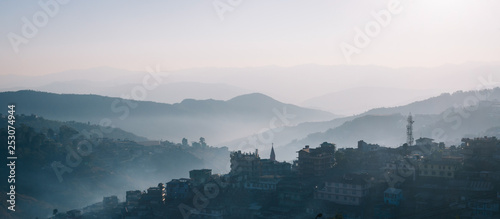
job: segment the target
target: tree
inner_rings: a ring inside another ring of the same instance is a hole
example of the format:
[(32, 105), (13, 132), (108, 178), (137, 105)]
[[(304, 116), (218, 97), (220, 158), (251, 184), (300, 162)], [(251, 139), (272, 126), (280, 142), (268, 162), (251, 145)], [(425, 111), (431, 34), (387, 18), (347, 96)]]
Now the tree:
[(339, 168), (343, 168), (347, 166), (347, 160), (346, 160), (344, 152), (338, 151), (337, 151), (334, 156), (336, 161), (336, 166)]
[(79, 133), (79, 132), (72, 128), (65, 125), (62, 125), (59, 129), (59, 134), (60, 140), (65, 141), (63, 140), (68, 140), (73, 137), (77, 134)]
[(50, 128), (47, 130), (47, 136), (52, 139), (54, 138), (55, 134), (54, 130)]
[(409, 155), (410, 154), (409, 145), (406, 143), (405, 142), (402, 146), (403, 151), (403, 155)]
[(188, 140), (185, 138), (183, 138), (182, 141), (182, 145), (186, 147), (190, 145), (188, 145)]
[(439, 145), (439, 149), (444, 150), (445, 148), (445, 143), (444, 142), (440, 142)]
[(200, 137), (200, 141), (199, 142), (201, 146), (202, 147), (206, 147), (207, 146), (205, 142), (205, 138), (204, 137)]
[(197, 142), (192, 142), (192, 147), (196, 148), (200, 148), (201, 146), (201, 144)]

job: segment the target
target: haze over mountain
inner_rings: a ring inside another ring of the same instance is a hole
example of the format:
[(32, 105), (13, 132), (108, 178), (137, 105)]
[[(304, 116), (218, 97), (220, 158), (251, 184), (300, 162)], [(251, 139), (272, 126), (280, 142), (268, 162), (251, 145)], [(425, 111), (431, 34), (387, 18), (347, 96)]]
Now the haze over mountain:
[[(319, 144), (324, 141), (334, 142), (340, 147), (356, 147), (357, 141), (361, 140), (390, 147), (397, 147), (406, 142), (406, 120), (409, 113), (414, 114), (414, 137), (428, 137), (447, 144), (459, 144), (462, 137), (476, 137), (486, 135), (500, 137), (500, 119), (498, 115), (500, 103), (500, 87), (489, 90), (458, 92), (451, 94), (444, 94), (424, 100), (397, 107), (372, 109), (360, 115), (324, 122), (313, 123), (315, 128), (300, 129), (303, 124), (298, 125), (294, 130), (304, 130), (294, 136), (298, 138), (289, 137), (285, 139), (291, 143), (284, 145), (275, 145), (276, 153), (282, 154), (283, 158), (292, 159), (296, 156), (294, 152), (306, 145), (312, 145)], [(327, 124), (334, 125), (327, 129), (313, 133), (306, 130), (317, 130), (327, 127)], [(283, 133), (294, 132), (286, 128)]]
[(312, 108), (316, 108), (344, 115), (360, 114), (369, 109), (384, 107), (399, 106), (411, 103), (415, 101), (421, 100), (431, 96), (439, 95), (441, 92), (434, 90), (428, 90), (406, 89), (383, 87), (356, 87), (312, 98), (305, 101), (300, 105)]
[(93, 95), (80, 95), (58, 94), (30, 91), (0, 92), (0, 104), (16, 103), (16, 113), (33, 114), (54, 120), (88, 122), (92, 124), (109, 124), (148, 138), (158, 140), (160, 139), (178, 141), (184, 137), (191, 139), (197, 139), (202, 136), (214, 144), (249, 135), (267, 128), (298, 124), (307, 121), (326, 121), (336, 117), (332, 114), (327, 112), (299, 107), (294, 105), (282, 103), (262, 94), (249, 94), (236, 97), (227, 101), (215, 100), (199, 100), (187, 99), (177, 104), (169, 104), (141, 101), (136, 101)]
[[(3, 75), (0, 84), (0, 91), (14, 91), (28, 89), (58, 93), (92, 94), (130, 99), (135, 86), (144, 87), (143, 83), (146, 77), (148, 85), (160, 84), (155, 88), (148, 90), (141, 100), (168, 103), (175, 103), (187, 99), (211, 99), (226, 100), (247, 93), (258, 92), (288, 103), (306, 107), (313, 107), (337, 114), (350, 115), (357, 114), (378, 107), (388, 107), (405, 104), (447, 92), (466, 90), (491, 88), (497, 85), (500, 77), (500, 65), (493, 63), (466, 63), (459, 65), (447, 65), (431, 68), (416, 67), (412, 68), (393, 68), (374, 66), (339, 65), (335, 66), (317, 65), (301, 65), (290, 67), (269, 66), (242, 68), (203, 68), (168, 71), (162, 71), (161, 67), (146, 71), (129, 71), (103, 67), (80, 70), (74, 70), (38, 76)], [(158, 81), (151, 79), (152, 76), (160, 78)]]
[[(226, 147), (216, 148), (207, 145), (201, 146), (178, 144), (166, 141), (146, 144), (122, 139), (125, 137), (139, 141), (145, 139), (116, 129), (105, 132), (99, 132), (104, 136), (100, 136), (94, 131), (108, 128), (99, 126), (75, 122), (62, 122), (49, 120), (38, 117), (16, 114), (17, 157), (16, 178), (16, 218), (32, 218), (50, 215), (53, 209), (65, 211), (77, 208), (81, 208), (102, 200), (102, 196), (118, 195), (122, 201), (126, 190), (144, 190), (158, 182), (165, 183), (173, 178), (188, 177), (188, 171), (193, 169), (206, 168), (214, 169), (214, 173), (226, 173), (229, 161), (229, 152)], [(0, 130), (0, 137), (7, 138), (7, 128), (3, 126)], [(0, 183), (0, 188), (8, 188), (8, 181), (3, 179)], [(8, 175), (9, 168), (1, 168), (0, 173)], [(0, 122), (7, 124), (7, 117), (0, 116)], [(1, 150), (0, 155), (4, 157), (9, 156), (6, 150)], [(2, 141), (0, 146), (7, 148), (7, 141)], [(6, 212), (0, 211), (0, 217), (5, 218)], [(8, 199), (5, 192), (0, 197)], [(62, 167), (69, 168), (66, 172)], [(6, 202), (0, 206), (6, 207)], [(79, 198), (74, 198), (77, 193)]]

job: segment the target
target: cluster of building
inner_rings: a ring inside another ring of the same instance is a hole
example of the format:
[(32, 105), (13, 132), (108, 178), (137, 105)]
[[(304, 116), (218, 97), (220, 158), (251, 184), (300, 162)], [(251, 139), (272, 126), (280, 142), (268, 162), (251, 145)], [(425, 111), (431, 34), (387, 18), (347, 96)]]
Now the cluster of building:
[(337, 149), (334, 144), (326, 142), (315, 148), (307, 146), (298, 151), (298, 160), (292, 164), (277, 161), (273, 147), (269, 159), (261, 159), (257, 151), (250, 153), (235, 151), (230, 154), (231, 171), (226, 175), (214, 174), (209, 168), (189, 171), (189, 178), (175, 179), (144, 191), (127, 191), (125, 202), (119, 202), (116, 196), (105, 197), (102, 202), (83, 210), (80, 214), (73, 212), (74, 218), (98, 217), (119, 218), (268, 218), (331, 218), (341, 215), (345, 218), (499, 218), (500, 188), (500, 141), (495, 138), (484, 138), (462, 139), (462, 145), (447, 147), (428, 138), (417, 139), (415, 145), (407, 145), (396, 148), (388, 148), (360, 141), (357, 148)]

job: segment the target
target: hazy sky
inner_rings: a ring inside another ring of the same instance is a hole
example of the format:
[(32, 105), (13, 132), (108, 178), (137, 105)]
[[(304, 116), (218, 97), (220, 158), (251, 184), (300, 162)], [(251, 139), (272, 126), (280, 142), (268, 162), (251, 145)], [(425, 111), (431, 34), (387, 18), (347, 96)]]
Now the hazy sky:
[[(164, 70), (182, 69), (204, 67), (240, 67), (273, 65), (290, 66), (308, 63), (334, 65), (348, 63), (340, 48), (341, 42), (354, 45), (355, 27), (365, 31), (365, 26), (376, 21), (371, 12), (381, 13), (386, 10), (389, 1), (361, 0), (350, 1), (318, 0), (314, 1), (296, 0), (241, 0), (239, 5), (231, 6), (228, 0), (204, 0), (190, 1), (156, 0), (72, 1), (60, 6), (53, 17), (48, 17), (47, 23), (43, 27), (43, 10), (37, 1), (25, 1), (3, 0), (0, 4), (0, 74), (15, 74), (32, 75), (45, 74), (72, 69), (82, 69), (103, 66), (132, 70), (144, 70), (145, 66), (160, 64)], [(450, 63), (457, 64), (471, 61), (488, 62), (500, 62), (500, 0), (418, 0), (412, 1), (401, 1), (400, 13), (391, 15), (391, 20), (377, 32), (363, 48), (359, 48), (358, 53), (351, 56), (350, 64), (371, 64), (392, 67), (415, 66), (437, 66)], [(34, 15), (42, 25), (32, 37), (23, 35), (23, 16), (32, 23)], [(26, 39), (18, 47), (18, 54), (14, 51), (11, 41), (13, 34)], [(223, 14), (223, 21), (218, 15), (214, 2), (231, 10)]]

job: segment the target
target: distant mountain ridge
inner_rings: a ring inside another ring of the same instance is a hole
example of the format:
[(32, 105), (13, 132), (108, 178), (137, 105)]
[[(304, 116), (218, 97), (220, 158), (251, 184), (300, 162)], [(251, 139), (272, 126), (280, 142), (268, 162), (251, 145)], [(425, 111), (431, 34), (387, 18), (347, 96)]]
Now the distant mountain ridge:
[(289, 120), (289, 124), (275, 123), (279, 126), (297, 124), (308, 121), (325, 121), (336, 117), (331, 113), (299, 107), (294, 105), (282, 103), (262, 94), (249, 94), (237, 97), (227, 101), (215, 100), (194, 100), (190, 99), (174, 104), (168, 104), (144, 101), (137, 101), (93, 95), (59, 94), (24, 90), (15, 92), (0, 92), (0, 103), (6, 105), (15, 102), (18, 113), (33, 114), (60, 121), (76, 121), (94, 124), (98, 124), (104, 121), (129, 132), (152, 139), (165, 139), (178, 141), (184, 137), (191, 139), (197, 139), (202, 136), (215, 144), (237, 137), (242, 137), (269, 127), (271, 119), (278, 117), (277, 113), (284, 113), (293, 114), (294, 118)]
[[(478, 137), (486, 134), (500, 137), (500, 92), (500, 88), (481, 90), (481, 94), (488, 94), (485, 99), (478, 98), (478, 91), (461, 91), (451, 94), (447, 93), (399, 107), (381, 108), (370, 110), (362, 114), (350, 117), (342, 118), (345, 122), (339, 124), (339, 118), (328, 122), (315, 123), (316, 126), (323, 126), (328, 123), (336, 125), (322, 131), (306, 133), (297, 136), (308, 136), (301, 138), (289, 139), (289, 143), (282, 147), (278, 146), (277, 153), (285, 154), (287, 158), (293, 158), (294, 155), (287, 152), (296, 150), (308, 144), (314, 145), (326, 141), (334, 142), (340, 147), (355, 147), (357, 141), (362, 140), (391, 147), (398, 147), (406, 141), (406, 119), (409, 113), (414, 114), (414, 137), (433, 137), (437, 141), (442, 141), (448, 144), (458, 144), (462, 137)], [(282, 132), (286, 132), (292, 128), (287, 128)]]
[[(389, 107), (409, 103), (418, 99), (423, 99), (442, 93), (463, 90), (491, 88), (499, 78), (500, 65), (496, 63), (464, 63), (453, 65), (446, 65), (434, 67), (415, 67), (393, 68), (370, 65), (321, 65), (309, 64), (286, 67), (272, 66), (237, 68), (201, 68), (163, 71), (160, 66), (155, 66), (148, 70), (132, 71), (106, 67), (72, 70), (37, 76), (15, 75), (3, 75), (0, 84), (0, 91), (14, 91), (30, 89), (55, 93), (92, 94), (122, 98), (124, 94), (129, 94), (134, 87), (141, 86), (145, 78), (153, 75), (162, 79), (158, 87), (149, 91), (144, 100), (167, 103), (175, 103), (187, 99), (211, 99), (226, 100), (244, 94), (254, 92), (262, 93), (285, 102), (308, 108), (312, 107), (323, 110), (327, 110), (335, 114), (352, 115), (377, 107)], [(432, 77), (420, 77), (420, 75), (432, 75)], [(362, 100), (369, 96), (370, 100)]]
[[(147, 94), (145, 95), (143, 100), (157, 102), (174, 104), (185, 99), (198, 99), (196, 100), (210, 99), (227, 100), (240, 95), (251, 93), (251, 91), (237, 87), (219, 83), (218, 84), (189, 82), (172, 82), (174, 83), (161, 84), (154, 86), (151, 90), (147, 90)], [(66, 81), (54, 82), (41, 86), (30, 87), (30, 90), (35, 90), (43, 92), (62, 94), (92, 94), (96, 95), (123, 98), (125, 96), (131, 96), (132, 91), (138, 87), (144, 87), (139, 83), (133, 83), (115, 84), (111, 82), (96, 82), (85, 80), (72, 80)], [(11, 91), (26, 90), (28, 86), (18, 86), (0, 89), (0, 91)]]
[[(397, 107), (379, 108), (373, 109), (358, 115), (338, 118), (328, 121), (302, 123), (295, 126), (286, 127), (278, 132), (274, 132), (273, 142), (278, 157), (289, 160), (296, 159), (295, 151), (309, 144), (313, 145), (326, 141), (337, 143), (339, 147), (354, 147), (359, 139), (388, 146), (398, 146), (406, 140), (405, 132), (406, 118), (410, 112), (415, 116), (415, 137), (432, 137), (432, 133), (439, 121), (449, 120), (457, 116), (454, 109), (464, 108), (472, 101), (482, 101), (481, 107), (474, 111), (474, 115), (478, 114), (485, 105), (485, 103), (489, 103), (490, 109), (488, 116), (496, 117), (493, 108), (500, 100), (500, 88), (475, 91), (461, 91), (450, 94), (444, 93), (440, 95)], [(474, 125), (479, 131), (460, 130), (455, 134), (447, 136), (446, 143), (459, 142), (462, 135), (494, 134), (498, 136), (499, 130), (490, 122), (495, 122), (496, 118), (489, 118), (489, 121), (484, 123), (484, 127), (479, 124)], [(220, 145), (237, 145), (246, 142), (255, 135), (236, 139), (226, 142)], [(439, 125), (449, 133), (454, 133), (454, 130), (449, 130), (451, 123), (445, 122)], [(270, 144), (259, 149), (264, 155), (270, 151)], [(487, 98), (480, 100), (477, 94), (488, 94)], [(375, 118), (380, 122), (380, 127), (376, 126)], [(374, 132), (379, 132), (381, 136), (373, 136)], [(379, 131), (386, 126), (385, 133)]]
[(321, 109), (343, 115), (348, 115), (359, 114), (371, 109), (383, 107), (387, 107), (405, 105), (412, 102), (434, 96), (441, 94), (438, 90), (424, 89), (407, 89), (383, 87), (357, 87), (331, 93), (309, 99), (303, 102), (301, 105), (308, 107)]

